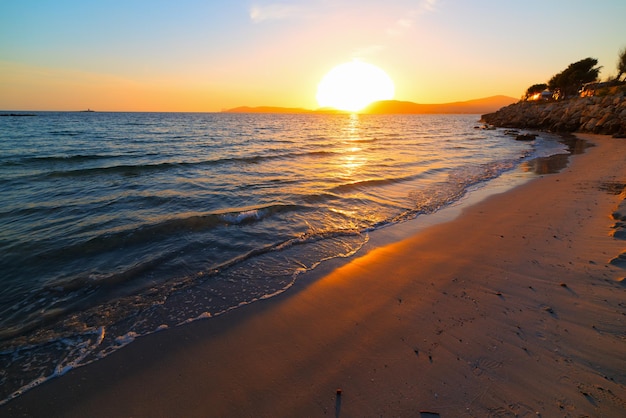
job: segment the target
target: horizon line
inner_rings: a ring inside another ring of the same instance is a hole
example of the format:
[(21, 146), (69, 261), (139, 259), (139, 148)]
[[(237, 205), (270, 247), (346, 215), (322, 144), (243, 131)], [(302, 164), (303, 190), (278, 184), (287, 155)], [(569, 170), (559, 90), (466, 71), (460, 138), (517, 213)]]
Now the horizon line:
[[(472, 99), (438, 103), (420, 103), (407, 100), (394, 99), (374, 101), (359, 111), (349, 111), (326, 107), (311, 109), (303, 107), (298, 107), (274, 105), (243, 105), (217, 110), (109, 110), (111, 109), (99, 110), (90, 107), (86, 109), (0, 109), (0, 115), (6, 116), (6, 113), (15, 112), (56, 112), (79, 113), (247, 113), (245, 112), (230, 112), (233, 110), (247, 108), (251, 110), (265, 108), (292, 110), (296, 113), (338, 114), (366, 114), (365, 110), (375, 104), (390, 102), (421, 106), (440, 106), (460, 104), (477, 101), (496, 98), (505, 98), (517, 101), (521, 99), (502, 94)], [(278, 112), (281, 113), (292, 113), (290, 112)], [(252, 113), (261, 113), (259, 112), (249, 112)]]

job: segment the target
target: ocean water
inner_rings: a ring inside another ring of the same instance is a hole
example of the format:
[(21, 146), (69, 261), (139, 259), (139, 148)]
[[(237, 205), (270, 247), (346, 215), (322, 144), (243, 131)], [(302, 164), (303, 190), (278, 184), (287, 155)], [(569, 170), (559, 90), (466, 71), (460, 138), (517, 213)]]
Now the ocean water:
[(372, 231), (434, 213), (508, 171), (531, 165), (534, 158), (567, 153), (567, 147), (546, 133), (531, 142), (515, 141), (502, 130), (477, 129), (479, 115), (323, 115), (36, 112), (36, 116), (0, 117), (0, 404), (51, 378), (98, 359), (132, 342), (136, 337), (216, 315), (285, 291), (305, 272), (330, 259), (354, 255), (367, 242)]

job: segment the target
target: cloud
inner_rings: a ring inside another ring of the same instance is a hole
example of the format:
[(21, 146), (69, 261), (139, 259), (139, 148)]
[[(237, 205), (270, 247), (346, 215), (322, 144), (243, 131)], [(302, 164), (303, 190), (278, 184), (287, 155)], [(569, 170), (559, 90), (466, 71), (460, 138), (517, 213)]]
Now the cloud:
[(439, 0), (423, 0), (421, 4), (420, 5), (420, 9), (425, 12), (432, 12), (436, 11), (436, 4), (437, 4)]
[(418, 16), (428, 13), (436, 12), (436, 6), (439, 0), (423, 0), (418, 4), (417, 8), (410, 11), (403, 17), (397, 20), (394, 25), (388, 28), (386, 32), (391, 37), (400, 36), (411, 28), (414, 24)]
[(260, 6), (252, 6), (249, 11), (250, 18), (253, 22), (257, 23), (269, 20), (280, 20), (290, 18), (298, 15), (299, 9), (297, 6), (277, 3)]
[(413, 22), (411, 19), (399, 19), (396, 23), (397, 26), (399, 27), (408, 28), (412, 26)]
[[(436, 5), (441, 0), (422, 0), (417, 6), (417, 8), (406, 12), (405, 15), (398, 19), (389, 27), (385, 31), (387, 37), (387, 41), (401, 36), (411, 29), (415, 24), (418, 17), (427, 13), (431, 13), (436, 12)], [(387, 48), (386, 41), (381, 42), (365, 46), (355, 49), (352, 53), (352, 57), (361, 57), (375, 55)]]

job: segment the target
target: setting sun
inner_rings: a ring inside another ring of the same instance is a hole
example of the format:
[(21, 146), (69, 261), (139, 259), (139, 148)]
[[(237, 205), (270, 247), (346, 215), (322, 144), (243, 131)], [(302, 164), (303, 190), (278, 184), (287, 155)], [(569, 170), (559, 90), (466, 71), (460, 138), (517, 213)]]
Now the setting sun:
[(373, 65), (359, 61), (353, 61), (336, 66), (324, 76), (318, 85), (316, 98), (320, 107), (330, 107), (341, 110), (350, 111), (358, 111), (375, 101), (392, 99), (394, 95), (394, 84), (390, 77), (381, 69)]

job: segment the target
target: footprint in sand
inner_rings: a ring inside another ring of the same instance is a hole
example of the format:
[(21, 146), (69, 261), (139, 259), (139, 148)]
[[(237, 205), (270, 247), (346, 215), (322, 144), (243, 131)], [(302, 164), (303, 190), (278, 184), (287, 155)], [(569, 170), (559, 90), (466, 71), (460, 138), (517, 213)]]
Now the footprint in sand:
[(599, 402), (604, 403), (609, 403), (619, 408), (624, 411), (626, 411), (626, 401), (614, 393), (609, 389), (604, 388), (600, 386), (596, 385), (579, 384), (578, 388), (581, 394), (586, 397), (589, 401), (595, 404)]
[(473, 368), (472, 369), (472, 373), (477, 376), (481, 375), (485, 372), (496, 369), (502, 366), (502, 362), (499, 362), (495, 360), (482, 357), (472, 364)]

